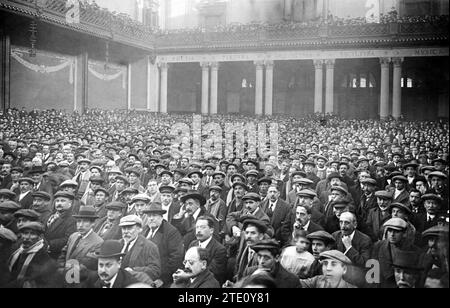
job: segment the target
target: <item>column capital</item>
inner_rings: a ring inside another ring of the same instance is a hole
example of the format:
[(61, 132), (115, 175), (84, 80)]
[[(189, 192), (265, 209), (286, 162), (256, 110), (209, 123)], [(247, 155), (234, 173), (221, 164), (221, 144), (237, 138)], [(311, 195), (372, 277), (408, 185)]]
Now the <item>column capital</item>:
[(274, 61), (272, 60), (266, 60), (265, 63), (266, 69), (273, 69), (274, 65)]
[(399, 57), (392, 58), (392, 61), (394, 65), (394, 67), (400, 67), (402, 63), (404, 60), (404, 58), (400, 57)]
[(156, 65), (162, 69), (168, 69), (169, 65), (169, 64), (164, 62), (160, 62)]
[(201, 65), (202, 69), (209, 69), (210, 63), (211, 62), (200, 62), (200, 67)]
[(212, 70), (218, 70), (220, 65), (220, 63), (218, 62), (211, 62), (210, 65)]
[(317, 60), (313, 60), (313, 64), (316, 70), (317, 69), (321, 69), (323, 68), (324, 60), (318, 59), (320, 60), (315, 59)]
[(379, 58), (381, 66), (388, 66), (390, 64), (391, 60), (391, 58), (387, 57), (381, 57), (383, 58)]
[(325, 63), (327, 67), (327, 69), (333, 69), (335, 64), (335, 59), (327, 59), (326, 58)]
[(260, 60), (256, 61), (254, 61), (254, 65), (255, 65), (257, 69), (263, 69), (264, 63), (264, 61)]

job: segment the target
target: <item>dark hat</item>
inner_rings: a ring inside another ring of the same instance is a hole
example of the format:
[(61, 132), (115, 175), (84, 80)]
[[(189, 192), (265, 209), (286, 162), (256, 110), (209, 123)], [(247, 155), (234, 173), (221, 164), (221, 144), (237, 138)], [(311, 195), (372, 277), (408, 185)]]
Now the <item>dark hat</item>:
[(126, 205), (123, 203), (118, 201), (114, 201), (109, 203), (104, 207), (108, 210), (122, 210), (126, 208)]
[(41, 168), (43, 167), (37, 166), (33, 166), (31, 170), (29, 171), (28, 172), (29, 175), (34, 174), (42, 174), (46, 172)]
[(262, 183), (268, 183), (270, 186), (272, 183), (272, 179), (267, 177), (264, 177), (258, 180), (258, 185), (260, 185)]
[(106, 196), (109, 196), (110, 195), (109, 191), (104, 188), (101, 187), (99, 188), (94, 191), (94, 195), (95, 195), (99, 192), (101, 192), (105, 193)]
[(184, 183), (189, 185), (193, 185), (194, 184), (192, 180), (193, 179), (187, 178), (183, 178), (178, 181), (179, 184)]
[(98, 258), (120, 258), (126, 255), (126, 253), (122, 253), (123, 245), (120, 241), (112, 240), (105, 240), (101, 245), (99, 251), (96, 252), (95, 255)]
[(341, 192), (345, 194), (346, 195), (348, 195), (349, 194), (347, 190), (344, 187), (340, 186), (331, 186), (330, 189), (330, 191), (336, 190)]
[(74, 200), (75, 199), (75, 195), (71, 193), (62, 191), (58, 191), (56, 194), (55, 192), (54, 199), (61, 197), (59, 198), (66, 198), (70, 200)]
[(392, 193), (385, 190), (375, 191), (375, 196), (382, 199), (391, 199), (393, 198), (393, 194)]
[(211, 186), (209, 189), (209, 191), (214, 190), (220, 192), (224, 191), (223, 190), (220, 186)]
[(11, 173), (13, 172), (24, 173), (24, 172), (23, 168), (19, 167), (15, 167), (11, 168)]
[(259, 163), (255, 161), (250, 159), (251, 160), (248, 160), (246, 164), (249, 165), (247, 164), (252, 164), (258, 168), (259, 168)]
[(412, 212), (410, 205), (400, 203), (396, 202), (394, 203), (392, 203), (389, 207), (389, 212), (391, 212), (394, 207), (396, 207), (403, 210), (404, 211), (408, 214), (411, 214)]
[(13, 216), (17, 218), (20, 217), (24, 217), (28, 218), (32, 220), (38, 220), (40, 216), (41, 215), (37, 212), (33, 210), (29, 209), (23, 209), (16, 211)]
[(128, 158), (133, 157), (137, 158), (135, 159), (138, 160), (139, 160), (139, 158), (137, 154), (131, 153), (129, 155), (128, 153)]
[(74, 218), (87, 219), (95, 220), (96, 219), (100, 217), (97, 215), (96, 214), (96, 209), (92, 206), (81, 206), (77, 215), (72, 215)]
[(315, 199), (313, 198), (317, 197), (317, 193), (314, 191), (310, 189), (304, 189), (297, 192), (297, 196), (307, 197), (311, 199)]
[(334, 207), (335, 208), (344, 208), (348, 206), (349, 205), (349, 201), (347, 199), (343, 198), (339, 198), (331, 202), (330, 206)]
[(179, 168), (175, 170), (174, 169), (173, 174), (179, 173), (177, 174), (180, 174), (183, 178), (186, 174), (186, 171), (182, 169), (179, 169)]
[(252, 200), (258, 202), (262, 201), (261, 200), (261, 198), (259, 194), (250, 192), (250, 193), (245, 194), (242, 198), (243, 201), (248, 200)]
[(246, 178), (241, 174), (240, 173), (236, 173), (234, 174), (230, 177), (230, 179), (233, 183), (235, 181), (233, 180), (237, 177), (238, 177), (242, 180), (241, 181), (245, 183), (246, 182)]
[(245, 173), (245, 177), (253, 176), (257, 178), (259, 175), (258, 171), (254, 170), (250, 170)]
[(377, 186), (377, 181), (374, 179), (370, 178), (366, 178), (362, 180), (361, 179), (361, 184), (368, 184), (372, 185)]
[(322, 159), (323, 160), (326, 162), (328, 162), (328, 159), (322, 155), (316, 155), (316, 160)]
[(189, 199), (193, 199), (198, 201), (200, 202), (200, 206), (204, 206), (206, 203), (206, 199), (200, 194), (196, 192), (192, 192), (194, 193), (189, 193), (182, 197), (181, 197), (180, 201), (184, 203), (185, 202)]
[(403, 157), (403, 154), (399, 152), (395, 152), (392, 154), (393, 158), (395, 156)]
[(422, 172), (428, 170), (432, 172), (437, 170), (436, 169), (434, 166), (424, 166), (419, 169), (421, 173)]
[(260, 233), (264, 233), (267, 231), (268, 227), (264, 222), (253, 217), (254, 218), (248, 218), (244, 220), (243, 221), (243, 226), (242, 230), (244, 230), (246, 229), (248, 225), (252, 225), (256, 227), (259, 231)]
[(105, 181), (105, 179), (99, 176), (91, 176), (89, 179), (90, 182), (97, 183), (104, 183)]
[(213, 169), (214, 171), (216, 169), (216, 165), (211, 163), (207, 163), (206, 165), (205, 163), (204, 169), (209, 168)]
[(303, 177), (301, 178), (306, 178), (307, 175), (306, 174), (304, 171), (294, 171), (291, 176), (293, 177), (298, 175), (299, 176)]
[(147, 207), (142, 211), (147, 214), (153, 213), (162, 215), (168, 212), (162, 208), (162, 204), (159, 202), (152, 202), (149, 207)]
[(160, 186), (159, 191), (162, 194), (169, 193), (167, 194), (172, 194), (174, 191), (176, 189), (172, 186)]
[(315, 239), (318, 240), (325, 242), (325, 244), (334, 243), (335, 243), (335, 240), (332, 235), (325, 231), (321, 230), (319, 231), (313, 232), (307, 235), (307, 238), (311, 241)]
[(240, 186), (243, 187), (247, 192), (248, 190), (248, 188), (246, 184), (242, 182), (236, 182), (232, 184), (232, 188), (235, 189), (236, 186)]
[(369, 159), (366, 157), (361, 157), (357, 160), (357, 164), (359, 164), (364, 161), (369, 162)]
[(96, 164), (97, 165), (93, 165), (89, 168), (90, 170), (95, 169), (99, 170), (101, 173), (103, 170), (103, 168), (101, 166)]
[(160, 163), (156, 164), (154, 168), (157, 169), (158, 168), (167, 169), (167, 167), (163, 164)]
[(449, 230), (448, 224), (447, 226), (436, 225), (422, 232), (422, 236), (423, 240), (424, 238), (432, 236), (439, 237), (446, 235), (448, 236)]
[(14, 243), (15, 242), (16, 242), (18, 238), (17, 238), (16, 234), (9, 229), (4, 227), (1, 224), (0, 226), (0, 240), (6, 240)]
[(172, 178), (174, 176), (173, 173), (168, 170), (164, 170), (160, 173), (160, 177), (161, 176), (165, 174), (168, 175)]
[(278, 253), (275, 253), (278, 255), (280, 251), (280, 244), (274, 239), (265, 239), (263, 240), (258, 242), (251, 247), (255, 252), (257, 252), (263, 250), (274, 250)]
[(21, 205), (13, 201), (6, 201), (1, 203), (0, 204), (0, 210), (9, 211), (14, 212), (21, 209), (22, 208)]
[(6, 196), (10, 199), (14, 199), (16, 196), (16, 194), (12, 191), (8, 189), (0, 189), (0, 196)]
[(130, 174), (132, 173), (138, 176), (139, 177), (141, 176), (141, 172), (138, 169), (134, 168), (127, 168), (126, 170), (125, 168), (125, 173), (130, 173)]
[(22, 225), (19, 227), (19, 231), (21, 232), (25, 230), (31, 230), (35, 231), (40, 234), (42, 234), (45, 232), (45, 228), (43, 224), (42, 223), (33, 221), (34, 222), (27, 222)]
[(189, 177), (189, 178), (194, 174), (198, 174), (201, 179), (203, 176), (203, 172), (202, 174), (201, 170), (197, 169), (195, 170), (194, 170), (188, 173), (187, 177)]
[(327, 251), (320, 253), (319, 258), (319, 260), (332, 259), (344, 263), (342, 264), (352, 265), (352, 261), (343, 253), (341, 251), (335, 250), (330, 250), (328, 251)]
[(157, 163), (161, 162), (160, 161), (159, 159), (153, 156), (148, 159), (149, 162), (153, 161)]
[(119, 180), (123, 181), (125, 184), (129, 184), (129, 181), (125, 176), (121, 175), (117, 175), (115, 179), (116, 181)]
[(18, 181), (19, 183), (23, 182), (27, 182), (31, 184), (32, 185), (36, 184), (34, 183), (36, 182), (32, 179), (28, 177), (23, 177), (24, 178), (20, 178)]
[(420, 264), (421, 264), (420, 259), (420, 254), (419, 254), (415, 251), (407, 251), (399, 250), (393, 256), (391, 265), (395, 268), (399, 268), (413, 271), (418, 272), (424, 269), (423, 268)]
[(409, 167), (413, 167), (415, 170), (419, 165), (420, 164), (409, 162), (411, 163), (404, 164), (402, 167), (405, 169)]
[(398, 176), (394, 176), (392, 179), (392, 181), (397, 181), (397, 180), (405, 182), (408, 182), (408, 180), (405, 176), (401, 175), (396, 175)]
[(332, 180), (330, 179), (336, 178), (341, 179), (341, 175), (337, 172), (331, 172), (328, 176), (327, 178), (330, 182)]
[(439, 196), (435, 194), (430, 193), (428, 194), (424, 194), (421, 198), (423, 201), (428, 200), (434, 200), (440, 202), (438, 203), (442, 203), (444, 199)]
[(441, 158), (437, 158), (437, 159), (432, 160), (432, 164), (436, 164), (434, 163), (439, 162), (445, 165), (447, 164), (447, 161)]

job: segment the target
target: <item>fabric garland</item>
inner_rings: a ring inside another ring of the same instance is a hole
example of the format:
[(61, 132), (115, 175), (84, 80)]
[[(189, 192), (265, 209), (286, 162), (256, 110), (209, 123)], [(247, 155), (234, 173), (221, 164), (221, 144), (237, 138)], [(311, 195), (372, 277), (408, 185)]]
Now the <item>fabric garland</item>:
[(125, 72), (123, 68), (113, 68), (119, 70), (117, 73), (109, 74), (101, 73), (95, 70), (94, 65), (95, 64), (89, 63), (88, 68), (89, 72), (97, 78), (104, 81), (111, 81), (116, 79), (120, 77), (122, 77), (122, 88), (125, 89), (126, 87), (126, 76)]

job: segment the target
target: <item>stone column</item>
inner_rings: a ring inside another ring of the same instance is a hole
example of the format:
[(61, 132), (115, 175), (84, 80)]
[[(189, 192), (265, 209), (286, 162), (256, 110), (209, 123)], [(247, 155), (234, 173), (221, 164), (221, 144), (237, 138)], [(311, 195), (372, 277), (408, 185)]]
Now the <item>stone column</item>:
[(80, 110), (80, 113), (83, 114), (88, 108), (88, 95), (89, 73), (88, 69), (89, 61), (89, 56), (87, 52), (86, 52), (82, 54), (82, 102)]
[(131, 64), (130, 62), (127, 66), (127, 110), (131, 110), (131, 75)]
[(394, 67), (393, 74), (393, 106), (392, 115), (395, 119), (399, 119), (401, 115), (401, 86), (402, 70), (402, 66), (403, 58), (394, 58), (392, 59)]
[(273, 115), (273, 79), (274, 61), (270, 60), (265, 62), (266, 66), (265, 91), (265, 116), (269, 116)]
[(209, 63), (207, 62), (202, 62), (200, 64), (202, 68), (202, 93), (201, 98), (202, 96), (201, 103), (201, 113), (204, 114), (208, 114), (209, 96)]
[(313, 62), (315, 70), (315, 84), (314, 105), (314, 113), (323, 113), (322, 102), (323, 104), (323, 60), (314, 60)]
[(5, 110), (10, 108), (10, 63), (11, 43), (9, 35), (3, 34), (0, 29), (0, 110)]
[(160, 78), (159, 70), (157, 64), (154, 63), (154, 59), (148, 56), (147, 79), (147, 110), (151, 112), (159, 112), (159, 94), (160, 88), (159, 84)]
[(162, 113), (167, 113), (167, 101), (168, 81), (168, 64), (166, 63), (160, 63), (161, 84), (160, 93), (160, 107), (159, 111)]
[(218, 110), (218, 75), (219, 63), (217, 62), (212, 62), (211, 65), (211, 98), (210, 114), (217, 114)]
[(263, 114), (263, 73), (264, 63), (261, 61), (255, 61), (256, 68), (256, 72), (255, 99), (255, 115), (260, 116)]
[(388, 118), (389, 116), (389, 87), (390, 69), (389, 71), (390, 65), (390, 58), (380, 58), (381, 70), (380, 94), (380, 119), (384, 120)]
[(326, 114), (335, 112), (334, 111), (334, 68), (335, 60), (333, 59), (328, 59), (325, 61), (326, 67), (326, 91), (325, 108), (325, 112)]

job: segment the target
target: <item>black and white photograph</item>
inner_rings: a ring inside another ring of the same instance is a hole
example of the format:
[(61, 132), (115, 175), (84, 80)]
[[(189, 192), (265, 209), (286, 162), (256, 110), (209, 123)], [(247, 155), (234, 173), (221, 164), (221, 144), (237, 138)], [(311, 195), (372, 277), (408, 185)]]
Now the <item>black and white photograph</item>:
[(344, 289), (449, 288), (449, 0), (0, 0), (0, 289), (80, 289), (103, 288), (173, 289), (172, 303), (206, 306), (221, 304), (274, 304), (273, 289)]

